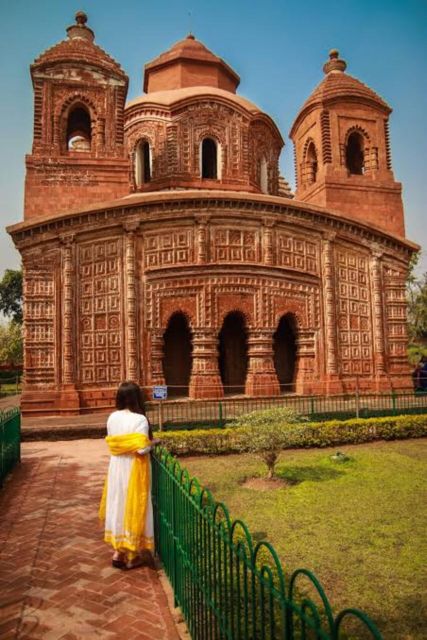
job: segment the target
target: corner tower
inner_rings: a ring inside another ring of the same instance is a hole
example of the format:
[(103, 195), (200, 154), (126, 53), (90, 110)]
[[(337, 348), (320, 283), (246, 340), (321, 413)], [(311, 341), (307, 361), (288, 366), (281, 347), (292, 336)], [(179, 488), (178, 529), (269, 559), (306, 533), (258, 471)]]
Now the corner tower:
[(103, 200), (109, 200), (125, 195), (129, 191), (128, 172), (128, 161), (125, 156), (123, 122), (123, 116), (128, 84), (128, 78), (119, 65), (110, 56), (94, 43), (94, 32), (86, 25), (87, 17), (84, 12), (76, 12), (76, 23), (67, 29), (67, 38), (40, 55), (30, 67), (34, 91), (34, 126), (32, 154), (26, 157), (25, 218), (52, 213), (58, 213)]
[(366, 85), (346, 73), (346, 62), (340, 59), (338, 50), (331, 50), (329, 60), (323, 67), (325, 77), (305, 103), (297, 116), (290, 133), (295, 149), (296, 174), (297, 186), (295, 197), (301, 201), (313, 203), (344, 214), (400, 236), (405, 236), (401, 184), (394, 180), (392, 169), (388, 125), (391, 109), (385, 101)]

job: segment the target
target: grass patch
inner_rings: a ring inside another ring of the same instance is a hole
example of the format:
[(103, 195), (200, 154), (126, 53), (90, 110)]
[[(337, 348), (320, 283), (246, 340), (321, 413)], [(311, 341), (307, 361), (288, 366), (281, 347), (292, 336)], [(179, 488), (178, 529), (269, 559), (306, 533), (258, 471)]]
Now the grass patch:
[(337, 449), (287, 451), (282, 453), (277, 468), (277, 476), (285, 481), (283, 488), (260, 491), (242, 486), (247, 478), (264, 476), (265, 466), (253, 455), (248, 454), (184, 459), (183, 465), (214, 493), (215, 498), (226, 503), (234, 518), (242, 518), (249, 526), (256, 539), (267, 539), (275, 546), (288, 573), (301, 566), (312, 570), (321, 581), (336, 611), (349, 606), (360, 608), (372, 617), (385, 637), (406, 640), (420, 640), (425, 637), (425, 568), (427, 564), (425, 540), (427, 505), (423, 497), (426, 479), (427, 440), (414, 440), (374, 443), (340, 447), (351, 459), (341, 464), (330, 459)]

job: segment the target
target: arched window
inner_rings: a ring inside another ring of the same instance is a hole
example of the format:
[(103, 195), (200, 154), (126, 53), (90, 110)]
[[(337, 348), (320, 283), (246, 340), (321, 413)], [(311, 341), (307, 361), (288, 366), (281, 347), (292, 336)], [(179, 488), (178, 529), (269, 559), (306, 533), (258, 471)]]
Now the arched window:
[(201, 148), (201, 175), (203, 179), (218, 179), (218, 149), (216, 141), (211, 138), (206, 138), (202, 141)]
[(267, 161), (265, 157), (263, 157), (260, 161), (260, 188), (263, 193), (268, 193), (268, 166)]
[(306, 173), (307, 183), (311, 184), (316, 182), (318, 166), (316, 149), (314, 143), (315, 142), (310, 142), (307, 149), (306, 158)]
[(140, 141), (137, 146), (136, 150), (135, 165), (135, 179), (137, 187), (141, 187), (145, 183), (150, 182), (151, 178), (151, 150), (150, 145), (148, 141)]
[(77, 105), (69, 113), (67, 121), (66, 136), (66, 149), (70, 151), (86, 152), (91, 150), (91, 144), (92, 132), (91, 121), (89, 113), (85, 107), (81, 105)]
[(364, 140), (362, 135), (358, 132), (354, 131), (348, 137), (346, 149), (346, 165), (350, 174), (361, 175), (364, 173)]

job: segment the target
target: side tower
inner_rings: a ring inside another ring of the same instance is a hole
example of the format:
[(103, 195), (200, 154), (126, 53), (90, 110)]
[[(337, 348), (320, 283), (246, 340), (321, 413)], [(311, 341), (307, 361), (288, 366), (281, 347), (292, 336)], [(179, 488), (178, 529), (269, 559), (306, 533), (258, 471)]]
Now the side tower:
[(297, 189), (295, 196), (298, 200), (313, 203), (344, 214), (400, 236), (405, 236), (401, 184), (393, 179), (388, 127), (389, 116), (392, 110), (375, 92), (358, 80), (345, 73), (347, 63), (339, 58), (339, 51), (331, 50), (329, 60), (323, 67), (325, 77), (305, 103), (297, 116), (290, 133), (295, 149)]
[(67, 29), (68, 38), (49, 49), (39, 56), (31, 66), (31, 73), (34, 91), (34, 132), (32, 153), (26, 157), (26, 172), (24, 218), (53, 213), (59, 213), (89, 204), (122, 196), (129, 192), (128, 166), (124, 146), (123, 115), (128, 83), (128, 79), (118, 63), (94, 43), (94, 32), (86, 26), (87, 15), (79, 11), (76, 15), (76, 23)]

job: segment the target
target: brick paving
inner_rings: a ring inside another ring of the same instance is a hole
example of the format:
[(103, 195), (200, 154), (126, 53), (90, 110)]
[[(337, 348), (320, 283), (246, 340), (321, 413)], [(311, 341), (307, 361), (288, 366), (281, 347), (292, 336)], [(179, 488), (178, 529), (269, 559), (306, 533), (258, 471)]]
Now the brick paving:
[(97, 516), (97, 509), (108, 458), (103, 440), (76, 440), (64, 442), (31, 442), (23, 444), (23, 460), (13, 473), (0, 493), (0, 637), (4, 640), (73, 640), (97, 638), (103, 639), (180, 640), (157, 571), (149, 566), (127, 572), (111, 568), (111, 550), (102, 542), (102, 531)]

